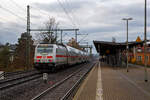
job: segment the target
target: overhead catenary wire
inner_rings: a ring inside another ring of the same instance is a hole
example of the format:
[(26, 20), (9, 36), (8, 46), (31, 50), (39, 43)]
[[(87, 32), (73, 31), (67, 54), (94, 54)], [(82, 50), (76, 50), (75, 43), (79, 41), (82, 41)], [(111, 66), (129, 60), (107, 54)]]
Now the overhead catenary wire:
[(58, 3), (66, 15), (69, 19), (73, 25), (75, 28), (76, 26), (76, 25), (73, 20), (72, 17), (71, 17), (66, 9), (60, 1), (61, 0), (57, 0), (58, 2)]
[[(16, 2), (13, 0), (8, 0), (10, 1), (17, 7), (21, 10), (23, 10), (21, 11), (26, 13), (26, 9), (24, 8)], [(24, 18), (26, 18), (27, 17), (23, 18), (24, 17), (21, 18), (22, 17), (18, 15), (9, 10), (10, 13), (14, 15), (15, 14), (16, 15), (22, 19), (26, 21), (28, 20)], [(39, 27), (38, 25), (32, 22), (30, 22), (31, 25), (35, 25)], [(31, 15), (30, 13), (31, 17), (33, 16), (32, 12)], [(8, 9), (7, 8), (7, 10), (8, 10)]]
[[(80, 24), (79, 24), (77, 19), (75, 15), (73, 10), (70, 10), (70, 15), (71, 13), (72, 20), (74, 20), (74, 24), (76, 22), (75, 26), (78, 27), (76, 26), (80, 27)], [(71, 8), (71, 2), (70, 4), (69, 0), (65, 0), (63, 1), (67, 4), (65, 5), (69, 7), (67, 8)], [(84, 36), (80, 41), (80, 42), (87, 37), (88, 36)], [(81, 31), (80, 30), (78, 31), (81, 36)], [(63, 5), (62, 6), (65, 8)], [(67, 10), (67, 9), (66, 8), (66, 10)], [(87, 35), (88, 35), (88, 34), (87, 33)]]
[(0, 16), (0, 20), (1, 20), (6, 22), (7, 20), (7, 19)]
[[(3, 16), (0, 17), (2, 23), (4, 23), (2, 27), (4, 27), (2, 29), (4, 30), (1, 30), (5, 32), (9, 32), (11, 31), (9, 30), (14, 28), (10, 28), (9, 24), (10, 25), (14, 24), (13, 25), (13, 26), (18, 25), (23, 27), (23, 25), (24, 27), (23, 23), (19, 24), (18, 22), (14, 22), (14, 20), (10, 19), (8, 19), (8, 17), (3, 18)], [(25, 21), (26, 21), (25, 18), (22, 17), (15, 13), (11, 11), (13, 9), (9, 10), (8, 8), (4, 8), (4, 6), (0, 5), (0, 9), (6, 12), (7, 13), (8, 13), (18, 18), (20, 19), (18, 20)], [(16, 26), (15, 28), (17, 28)], [(25, 28), (21, 28), (23, 29)], [(6, 25), (7, 25), (7, 26), (6, 27)]]
[[(26, 18), (21, 15), (26, 15), (26, 12), (25, 9), (23, 8), (24, 7), (16, 3), (14, 0), (13, 1), (12, 0), (1, 0), (2, 3), (1, 4), (5, 8), (6, 8), (12, 12), (13, 12), (19, 16), (22, 16), (23, 18)], [(23, 11), (22, 9), (24, 9)], [(5, 1), (5, 2), (4, 1)], [(14, 1), (14, 2), (13, 2)]]
[[(75, 25), (79, 23), (76, 23), (75, 24), (76, 18), (73, 16), (75, 16), (72, 11), (71, 9), (72, 15), (72, 16), (69, 14), (67, 10), (64, 6), (62, 2), (63, 1), (57, 0), (59, 5), (62, 9), (71, 22), (73, 25), (73, 26), (77, 27), (77, 25)], [(44, 15), (45, 15), (49, 16), (50, 15), (45, 12), (41, 11), (41, 9), (37, 7), (33, 6), (31, 7), (36, 10), (38, 9), (38, 11)], [(68, 1), (66, 0), (65, 0), (67, 5), (70, 7), (70, 5)], [(81, 34), (80, 30), (79, 33), (80, 34)], [(82, 38), (81, 41), (83, 40)], [(84, 36), (83, 38), (85, 38)], [(69, 35), (69, 37), (70, 37), (70, 36)]]
[(37, 10), (44, 15), (46, 15), (50, 17), (50, 15), (48, 13), (41, 11), (41, 9), (36, 6), (35, 8), (35, 6), (31, 6), (31, 8), (34, 8), (32, 9)]
[[(74, 19), (78, 27), (80, 27), (80, 24), (79, 24), (77, 19), (74, 13), (73, 8), (72, 10), (70, 10), (71, 15), (72, 14), (73, 21)], [(70, 9), (71, 7), (71, 2), (70, 4), (69, 0), (64, 0), (68, 6)], [(79, 34), (81, 34), (80, 29), (79, 32), (78, 30)]]
[(8, 0), (11, 2), (15, 5), (21, 10), (24, 12), (25, 11), (26, 13), (26, 10), (21, 6), (13, 0)]
[(88, 35), (88, 34), (84, 36), (78, 43), (82, 43), (80, 42), (83, 41)]
[[(39, 10), (37, 11), (41, 13), (38, 14), (42, 17), (43, 16), (46, 16), (50, 18), (52, 15), (52, 14), (45, 10), (39, 8), (38, 6), (33, 5), (30, 7), (34, 9), (32, 10)], [(56, 12), (57, 16), (59, 16), (58, 13), (57, 14)], [(44, 15), (41, 16), (42, 13)], [(60, 5), (59, 4), (59, 6), (60, 6)], [(61, 8), (62, 10), (62, 7)]]
[[(0, 4), (0, 9), (1, 9), (7, 12), (16, 17), (25, 22), (28, 21), (26, 19), (20, 16), (6, 8), (5, 8), (1, 5)], [(32, 25), (38, 25), (36, 24), (35, 24), (31, 22)]]
[[(26, 12), (26, 9), (25, 9), (16, 2), (13, 0), (8, 0), (10, 1), (14, 4), (20, 9), (24, 12)], [(31, 23), (33, 22), (29, 22), (33, 25), (38, 25), (36, 24)], [(34, 16), (31, 12), (31, 17)], [(37, 10), (42, 13), (43, 12), (39, 11), (41, 9)]]
[[(68, 14), (68, 12), (65, 8), (64, 6), (63, 8), (63, 4), (59, 1), (58, 2), (59, 6), (61, 7), (69, 19), (73, 25), (74, 26), (76, 27), (76, 25), (73, 21), (72, 17)], [(36, 6), (32, 6), (31, 8), (34, 8), (32, 9), (37, 10), (44, 15), (51, 17), (50, 16), (48, 13), (41, 11), (41, 9)], [(41, 16), (41, 15), (40, 14), (40, 16)]]
[[(42, 17), (41, 14), (48, 16), (50, 19), (50, 15), (44, 12), (42, 12), (40, 8), (33, 6), (31, 6), (31, 10), (32, 9), (37, 11), (37, 9), (39, 13), (40, 12), (39, 14), (38, 12), (38, 16), (40, 16), (41, 18), (40, 19), (39, 19), (42, 24), (42, 20), (41, 19)], [(31, 17), (34, 16), (32, 12)], [(43, 23), (44, 25), (44, 22)]]
[[(66, 32), (62, 37), (64, 37), (68, 34)], [(59, 43), (61, 41), (61, 37), (58, 41)]]
[[(41, 9), (37, 7), (33, 6), (30, 8), (34, 8), (32, 9), (37, 10), (37, 8), (39, 12), (43, 13), (43, 15), (45, 15), (49, 16), (50, 15), (46, 13), (41, 11)], [(71, 18), (68, 16), (67, 16), (67, 17)], [(60, 5), (60, 4), (59, 3), (59, 5)], [(61, 7), (62, 9), (62, 6)], [(64, 9), (65, 9), (65, 8), (64, 7)], [(40, 16), (41, 16), (41, 15), (40, 14)], [(73, 22), (72, 21), (72, 23), (73, 23)]]
[(71, 36), (70, 36), (66, 33), (67, 36), (71, 38), (73, 37)]
[(70, 10), (71, 8), (70, 13), (74, 21), (74, 23), (75, 21), (78, 27), (81, 25), (78, 23), (78, 21), (74, 12), (76, 12), (70, 7), (72, 7), (70, 1), (68, 0), (64, 0), (64, 1), (68, 7)]
[(13, 15), (24, 21), (26, 21), (26, 19), (18, 15), (6, 8), (5, 8), (1, 5), (0, 4), (0, 8)]

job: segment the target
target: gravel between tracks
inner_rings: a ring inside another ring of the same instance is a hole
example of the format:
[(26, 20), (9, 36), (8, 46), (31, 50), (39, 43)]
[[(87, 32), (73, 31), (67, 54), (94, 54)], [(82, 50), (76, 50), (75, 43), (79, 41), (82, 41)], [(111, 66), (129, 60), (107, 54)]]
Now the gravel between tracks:
[(4, 80), (0, 80), (0, 84), (6, 81), (7, 81), (17, 78), (24, 77), (30, 75), (34, 73), (37, 74), (35, 73), (40, 73), (36, 70), (30, 70), (28, 71), (20, 71), (15, 73), (15, 72), (7, 74), (6, 72), (5, 77), (5, 79)]
[(50, 73), (48, 77), (48, 82), (46, 85), (43, 81), (42, 78), (40, 78), (27, 82), (11, 88), (3, 91), (0, 91), (0, 100), (28, 100), (32, 99), (32, 98), (40, 93), (50, 87), (57, 82), (69, 75), (80, 68), (81, 66), (84, 67), (91, 65), (89, 64), (83, 65), (82, 63), (82, 65), (78, 65), (64, 70), (62, 70), (56, 73)]
[(47, 93), (46, 92), (45, 96), (41, 97), (40, 100), (60, 100), (72, 87), (87, 71), (92, 67), (92, 63), (91, 65), (85, 66), (77, 73), (75, 74), (70, 78), (63, 83), (58, 86), (57, 87), (52, 89)]

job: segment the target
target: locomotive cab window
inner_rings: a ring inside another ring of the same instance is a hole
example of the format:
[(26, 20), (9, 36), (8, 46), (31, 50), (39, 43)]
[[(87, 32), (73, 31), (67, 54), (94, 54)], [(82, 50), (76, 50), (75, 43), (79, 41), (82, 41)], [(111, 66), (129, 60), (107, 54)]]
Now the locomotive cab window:
[(52, 53), (53, 51), (53, 46), (38, 46), (37, 51), (39, 53)]

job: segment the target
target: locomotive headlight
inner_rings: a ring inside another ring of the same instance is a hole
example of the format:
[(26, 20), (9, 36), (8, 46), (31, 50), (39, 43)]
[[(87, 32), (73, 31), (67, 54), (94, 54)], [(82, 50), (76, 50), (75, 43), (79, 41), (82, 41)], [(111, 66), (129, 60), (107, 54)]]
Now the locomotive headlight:
[(36, 60), (36, 62), (40, 62), (40, 60)]
[(52, 62), (51, 58), (50, 60), (49, 58), (49, 62)]

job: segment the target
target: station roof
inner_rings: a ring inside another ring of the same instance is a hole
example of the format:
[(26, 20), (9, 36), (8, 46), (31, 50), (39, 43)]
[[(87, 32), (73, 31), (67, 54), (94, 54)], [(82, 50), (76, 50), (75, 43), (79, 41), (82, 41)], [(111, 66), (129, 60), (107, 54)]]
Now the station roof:
[[(118, 43), (114, 42), (100, 41), (93, 41), (93, 42), (98, 53), (100, 53), (100, 55), (117, 54), (116, 53), (120, 50), (125, 50), (126, 48), (126, 42)], [(128, 42), (129, 48), (133, 48), (131, 47), (141, 44), (139, 45), (143, 45), (144, 41), (138, 42), (134, 41), (132, 42)]]

